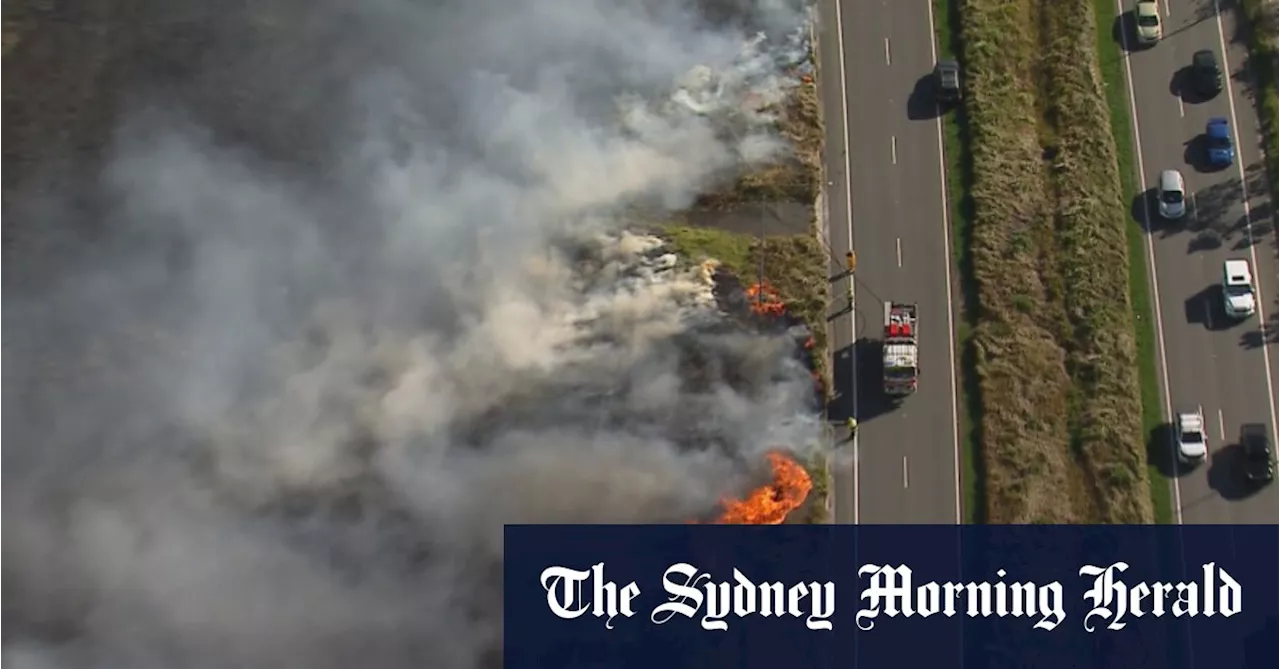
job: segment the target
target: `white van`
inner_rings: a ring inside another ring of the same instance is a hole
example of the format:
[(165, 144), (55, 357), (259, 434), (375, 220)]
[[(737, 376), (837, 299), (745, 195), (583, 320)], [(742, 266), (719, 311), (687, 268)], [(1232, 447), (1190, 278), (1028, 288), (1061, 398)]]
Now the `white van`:
[(1222, 281), (1225, 313), (1230, 317), (1239, 319), (1251, 316), (1256, 312), (1256, 299), (1253, 291), (1251, 269), (1248, 261), (1243, 259), (1229, 259), (1224, 262)]

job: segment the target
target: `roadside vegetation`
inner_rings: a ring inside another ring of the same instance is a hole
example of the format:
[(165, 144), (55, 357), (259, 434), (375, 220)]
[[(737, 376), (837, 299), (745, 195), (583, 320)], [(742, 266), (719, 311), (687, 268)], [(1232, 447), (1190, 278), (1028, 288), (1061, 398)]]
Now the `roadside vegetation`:
[(975, 284), (978, 317), (971, 336), (978, 394), (987, 523), (1149, 523), (1152, 516), (1141, 413), (1137, 344), (1128, 297), (1130, 259), (1116, 150), (1095, 50), (1097, 23), (1089, 0), (959, 0), (959, 26), (964, 38), (961, 55), (968, 75), (966, 104), (972, 172), (973, 220), (968, 252)]
[[(829, 357), (827, 339), (827, 256), (815, 230), (805, 234), (758, 237), (712, 228), (673, 223), (662, 226), (657, 232), (667, 239), (672, 251), (687, 261), (697, 263), (711, 258), (720, 261), (721, 269), (736, 277), (745, 285), (756, 283), (763, 266), (765, 279), (776, 291), (791, 313), (803, 320), (814, 337), (813, 356), (816, 370), (829, 385)], [(825, 453), (818, 453), (804, 462), (813, 480), (813, 487), (806, 503), (798, 515), (801, 522), (824, 523), (829, 521), (828, 501), (830, 482), (829, 464)]]
[(773, 161), (745, 171), (727, 188), (700, 196), (694, 206), (701, 209), (722, 209), (760, 202), (793, 202), (812, 205), (819, 193), (820, 187), (823, 134), (818, 93), (811, 78), (793, 89), (793, 94), (778, 108), (764, 111), (777, 113), (780, 119), (777, 125), (778, 133), (789, 142), (793, 150)]
[[(946, 162), (947, 194), (952, 235), (952, 260), (957, 270), (961, 299), (961, 312), (957, 321), (955, 345), (959, 361), (958, 401), (961, 406), (959, 431), (962, 451), (961, 471), (962, 503), (965, 523), (972, 524), (986, 523), (985, 478), (977, 446), (981, 443), (981, 403), (974, 358), (975, 352), (973, 333), (978, 318), (978, 299), (969, 249), (973, 230), (973, 203), (970, 193), (973, 178), (966, 113), (962, 104), (943, 116), (944, 158)], [(959, 44), (957, 3), (953, 0), (933, 0), (939, 59), (958, 59)]]
[[(1164, 432), (1161, 428), (1165, 422), (1156, 367), (1157, 343), (1154, 314), (1146, 257), (1146, 237), (1134, 220), (1126, 228), (1126, 240), (1129, 251), (1129, 293), (1138, 351), (1138, 371), (1141, 388), (1142, 422), (1150, 453), (1163, 448)], [(1136, 166), (1135, 147), (1123, 57), (1112, 28), (1116, 10), (1113, 0), (1094, 0), (1100, 70), (1104, 82), (1122, 189), (1122, 202), (1135, 202), (1142, 190)], [(1155, 460), (1150, 457), (1147, 465), (1155, 523), (1171, 524), (1174, 518), (1171, 484)]]
[[(804, 321), (814, 338), (812, 354), (817, 373), (823, 378), (825, 389), (830, 387), (827, 317), (829, 300), (828, 257), (815, 220), (797, 221), (794, 234), (760, 235), (716, 227), (713, 216), (680, 216), (658, 227), (657, 233), (667, 239), (672, 251), (688, 262), (700, 262), (711, 257), (721, 263), (721, 268), (748, 286), (763, 278), (787, 305), (788, 311)], [(823, 129), (817, 90), (811, 76), (794, 89), (794, 93), (779, 111), (778, 133), (790, 142), (793, 151), (774, 162), (742, 173), (724, 189), (698, 197), (694, 207), (700, 213), (756, 207), (760, 204), (789, 203), (813, 208), (818, 197), (822, 166)], [(826, 453), (819, 452), (804, 462), (814, 483), (805, 505), (795, 515), (795, 522), (814, 524), (829, 522), (830, 471)], [(695, 218), (705, 223), (696, 226), (689, 222)]]
[(1280, 119), (1280, 103), (1277, 98), (1277, 70), (1280, 23), (1277, 13), (1280, 7), (1275, 0), (1240, 0), (1250, 35), (1250, 65), (1255, 78), (1257, 89), (1255, 93), (1260, 114), (1268, 169), (1268, 182), (1272, 190), (1272, 197), (1277, 197), (1277, 180), (1280, 176), (1276, 161), (1280, 158), (1280, 142), (1278, 138)]

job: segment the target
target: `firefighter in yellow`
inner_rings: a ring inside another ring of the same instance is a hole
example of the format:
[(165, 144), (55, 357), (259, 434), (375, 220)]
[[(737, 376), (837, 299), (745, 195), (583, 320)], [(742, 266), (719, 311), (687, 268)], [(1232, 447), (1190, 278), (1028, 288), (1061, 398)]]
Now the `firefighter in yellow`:
[(849, 439), (853, 439), (855, 437), (858, 423), (855, 417), (849, 417), (847, 420), (847, 425), (849, 432)]

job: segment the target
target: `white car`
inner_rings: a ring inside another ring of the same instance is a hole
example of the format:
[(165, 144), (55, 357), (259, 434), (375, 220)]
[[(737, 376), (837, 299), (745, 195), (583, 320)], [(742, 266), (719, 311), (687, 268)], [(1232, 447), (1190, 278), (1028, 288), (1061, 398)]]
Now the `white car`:
[(1162, 27), (1158, 2), (1154, 0), (1139, 0), (1136, 4), (1135, 11), (1136, 35), (1138, 43), (1144, 45), (1151, 45), (1157, 43), (1162, 37)]
[(1176, 170), (1166, 170), (1161, 173), (1158, 188), (1159, 215), (1167, 219), (1180, 219), (1186, 214), (1185, 182), (1180, 172)]
[(1198, 408), (1193, 412), (1180, 413), (1177, 417), (1177, 457), (1180, 462), (1187, 465), (1194, 465), (1201, 462), (1206, 458), (1208, 450), (1205, 426), (1202, 410)]
[(1224, 262), (1222, 279), (1223, 303), (1224, 310), (1228, 316), (1235, 318), (1244, 318), (1254, 315), (1256, 308), (1256, 299), (1253, 289), (1251, 272), (1249, 261), (1242, 259), (1230, 259)]

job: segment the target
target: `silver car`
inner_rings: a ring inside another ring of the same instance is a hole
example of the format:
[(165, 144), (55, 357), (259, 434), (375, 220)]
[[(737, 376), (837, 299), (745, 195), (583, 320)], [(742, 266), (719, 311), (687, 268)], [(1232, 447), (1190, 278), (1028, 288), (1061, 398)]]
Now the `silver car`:
[(1159, 212), (1162, 217), (1169, 219), (1180, 219), (1186, 214), (1186, 199), (1184, 178), (1178, 170), (1166, 170), (1161, 173), (1158, 190)]

